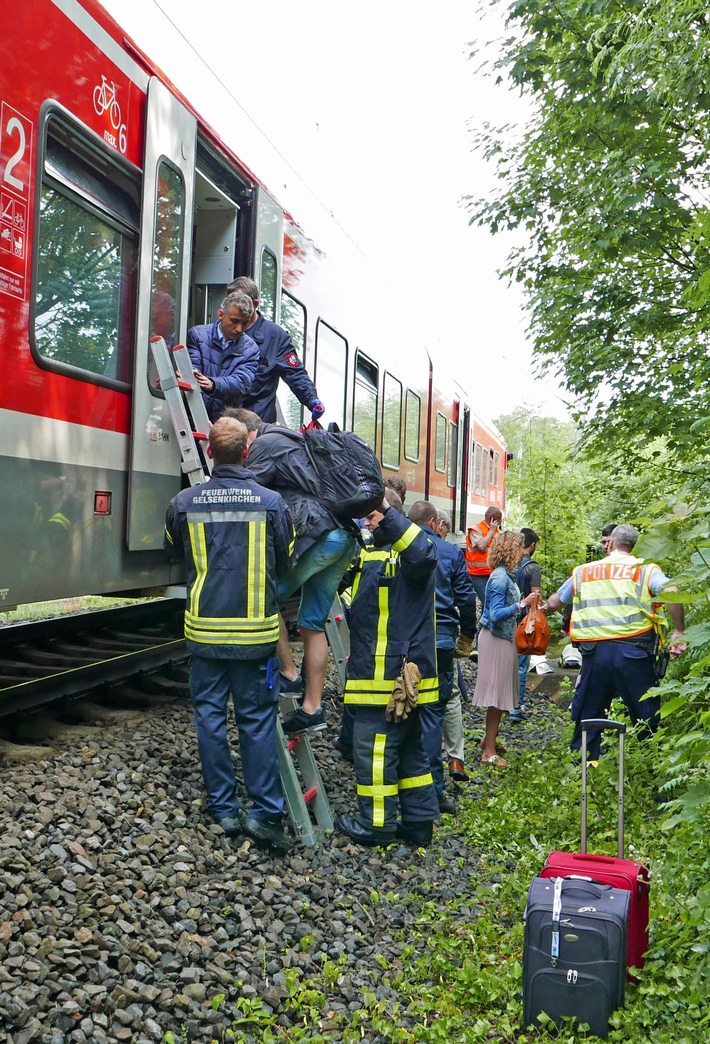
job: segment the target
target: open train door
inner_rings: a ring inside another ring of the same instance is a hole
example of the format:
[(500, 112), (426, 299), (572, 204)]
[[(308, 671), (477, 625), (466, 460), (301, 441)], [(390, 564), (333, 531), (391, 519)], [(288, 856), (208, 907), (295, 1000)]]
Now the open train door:
[(185, 342), (188, 309), (197, 130), (197, 120), (169, 91), (155, 76), (148, 84), (138, 287), (138, 296), (128, 488), (127, 543), (129, 550), (150, 550), (162, 547), (165, 512), (170, 499), (180, 489), (180, 454), (166, 402), (159, 391), (149, 346), (152, 335), (161, 334), (170, 346)]

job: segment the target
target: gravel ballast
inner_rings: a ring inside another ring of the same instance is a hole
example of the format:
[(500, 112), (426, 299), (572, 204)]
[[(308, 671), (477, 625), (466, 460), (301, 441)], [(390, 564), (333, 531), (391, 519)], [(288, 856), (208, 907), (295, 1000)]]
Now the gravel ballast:
[[(427, 851), (392, 846), (386, 850), (361, 849), (336, 832), (316, 848), (297, 847), (285, 856), (265, 851), (246, 838), (228, 839), (206, 814), (188, 691), (183, 696), (91, 726), (76, 727), (51, 738), (51, 755), (27, 762), (6, 758), (0, 764), (0, 1040), (14, 1044), (119, 1041), (148, 1044), (172, 1033), (176, 1040), (221, 1041), (230, 1028), (239, 1040), (261, 1039), (247, 1022), (237, 1033), (233, 1024), (252, 1004), (288, 1031), (300, 1018), (289, 997), (316, 976), (326, 999), (318, 1018), (318, 1032), (337, 1042), (342, 1022), (362, 1007), (364, 991), (389, 1004), (398, 1000), (377, 959), (397, 965), (404, 945), (426, 946), (414, 927), (418, 897), (443, 906), (468, 894), (481, 858), (457, 832), (456, 816), (446, 816)], [(355, 812), (355, 784), (351, 766), (333, 750), (341, 703), (330, 680), (324, 704), (330, 728), (312, 740), (334, 813)], [(544, 696), (528, 696), (529, 722), (503, 728), (509, 757), (559, 733), (567, 719)], [(483, 713), (465, 709), (469, 782), (456, 788), (459, 804), (490, 799), (492, 771), (475, 764)], [(322, 971), (327, 961), (338, 967), (325, 986)], [(470, 683), (476, 667), (467, 662), (465, 670)], [(381, 1040), (374, 1031), (362, 1040)], [(544, 716), (546, 729), (535, 728)]]

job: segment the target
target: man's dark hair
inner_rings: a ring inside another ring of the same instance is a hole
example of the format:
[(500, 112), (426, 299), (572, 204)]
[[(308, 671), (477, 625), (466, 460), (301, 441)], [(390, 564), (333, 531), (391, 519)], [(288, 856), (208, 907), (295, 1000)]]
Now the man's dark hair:
[(401, 499), (397, 493), (393, 488), (388, 488), (385, 494), (385, 499), (391, 508), (403, 514), (403, 507)]
[(523, 547), (528, 548), (533, 544), (537, 544), (540, 538), (538, 534), (532, 529), (528, 527), (522, 527), (521, 531), (523, 538)]
[(601, 533), (602, 536), (609, 536), (617, 526), (617, 523), (608, 523), (602, 528)]
[(393, 475), (384, 478), (384, 483), (385, 489), (392, 489), (397, 493), (403, 505), (406, 498), (407, 488), (406, 481), (399, 476)]
[(429, 526), (432, 519), (436, 525), (438, 514), (437, 510), (433, 504), (425, 500), (421, 500), (414, 503), (410, 509), (407, 516), (409, 520), (421, 526)]
[(226, 407), (223, 411), (222, 416), (231, 418), (240, 421), (246, 428), (248, 432), (258, 430), (262, 424), (262, 420), (256, 413), (243, 407)]
[(242, 293), (249, 297), (252, 302), (259, 299), (259, 290), (257, 285), (249, 276), (239, 276), (232, 281), (228, 286), (226, 290), (227, 295), (236, 292)]

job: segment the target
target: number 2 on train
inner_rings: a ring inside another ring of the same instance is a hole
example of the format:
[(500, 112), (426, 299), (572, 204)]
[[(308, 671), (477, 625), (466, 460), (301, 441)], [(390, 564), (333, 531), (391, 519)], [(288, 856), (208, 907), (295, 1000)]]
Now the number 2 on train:
[[(24, 172), (22, 168), (27, 166), (29, 148), (28, 129), (19, 115), (3, 103), (2, 108), (2, 147), (0, 151), (0, 163), (4, 162), (3, 177), (3, 182), (11, 188), (25, 195), (26, 191), (26, 183), (23, 177), (17, 176)], [(6, 151), (10, 153), (5, 161)]]

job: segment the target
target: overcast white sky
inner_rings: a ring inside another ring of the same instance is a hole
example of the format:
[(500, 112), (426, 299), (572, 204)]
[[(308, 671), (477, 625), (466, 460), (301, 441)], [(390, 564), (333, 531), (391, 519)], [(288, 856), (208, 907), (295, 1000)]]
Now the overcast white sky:
[[(476, 61), (466, 59), (468, 41), (489, 39), (499, 31), (495, 21), (483, 26), (472, 0), (446, 0), (426, 9), (405, 0), (364, 0), (349, 7), (326, 0), (261, 0), (247, 4), (210, 0), (104, 0), (104, 6), (201, 112), (214, 100), (213, 70), (235, 99), (221, 125), (209, 118), (224, 139), (290, 209), (308, 232), (322, 217), (322, 203), (376, 264), (390, 256), (396, 242), (402, 280), (410, 285), (448, 288), (433, 326), (442, 334), (436, 351), (448, 351), (458, 364), (475, 367), (480, 379), (475, 411), (490, 420), (524, 402), (538, 406), (543, 414), (566, 416), (555, 381), (533, 381), (521, 296), (496, 278), (508, 249), (504, 242), (470, 226), (460, 199), (492, 183), (492, 173), (472, 153), (468, 122), (524, 120), (524, 106), (475, 72)], [(179, 31), (165, 30), (164, 10)]]

